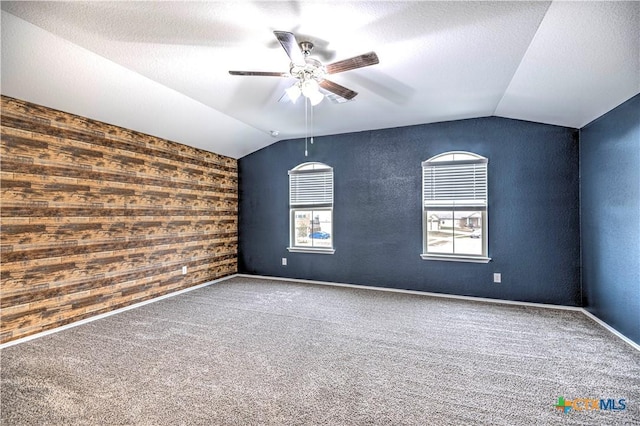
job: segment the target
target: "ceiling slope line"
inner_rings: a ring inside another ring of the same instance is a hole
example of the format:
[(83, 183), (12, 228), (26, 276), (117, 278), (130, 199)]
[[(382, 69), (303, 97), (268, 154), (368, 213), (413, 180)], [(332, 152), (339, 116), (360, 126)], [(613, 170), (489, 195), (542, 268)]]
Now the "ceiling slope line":
[(496, 104), (492, 112), (492, 115), (495, 116), (497, 111), (509, 90), (515, 77), (518, 73), (531, 47), (538, 36), (541, 27), (547, 15), (552, 4), (552, 1), (549, 1), (545, 12), (538, 23), (536, 30), (522, 56), (518, 65), (515, 69), (507, 85), (504, 90), (502, 95), (500, 99)]

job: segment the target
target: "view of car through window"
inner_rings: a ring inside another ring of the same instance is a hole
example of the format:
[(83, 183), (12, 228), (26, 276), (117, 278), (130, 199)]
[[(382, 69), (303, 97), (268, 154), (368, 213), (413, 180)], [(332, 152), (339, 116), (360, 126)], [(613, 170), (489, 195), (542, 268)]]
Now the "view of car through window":
[(294, 213), (295, 246), (332, 248), (331, 229), (332, 225), (331, 221), (332, 215), (330, 210), (295, 210)]

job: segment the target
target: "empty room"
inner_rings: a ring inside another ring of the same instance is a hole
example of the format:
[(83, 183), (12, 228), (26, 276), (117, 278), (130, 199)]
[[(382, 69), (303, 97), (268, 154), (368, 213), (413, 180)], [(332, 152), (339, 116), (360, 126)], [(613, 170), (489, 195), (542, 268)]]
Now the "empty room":
[(0, 424), (15, 425), (640, 425), (640, 1), (230, 1), (189, 1), (1, 1), (0, 280)]

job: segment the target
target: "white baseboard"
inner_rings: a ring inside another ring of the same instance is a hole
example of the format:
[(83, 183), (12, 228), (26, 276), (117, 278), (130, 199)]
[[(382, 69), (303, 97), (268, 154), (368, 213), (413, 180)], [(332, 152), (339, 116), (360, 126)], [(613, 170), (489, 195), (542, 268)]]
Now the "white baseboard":
[(31, 335), (1, 344), (0, 349), (8, 347), (42, 337), (78, 326), (114, 315), (152, 303), (191, 291), (224, 281), (237, 276), (237, 274), (233, 274), (225, 277), (201, 284), (183, 289), (154, 298), (137, 303), (108, 312), (84, 319), (62, 326)]
[(511, 305), (536, 307), (548, 309), (565, 310), (581, 312), (594, 321), (640, 352), (640, 345), (631, 340), (591, 313), (584, 308), (560, 305), (505, 300), (468, 296), (454, 295), (439, 293), (435, 293), (401, 289), (359, 285), (331, 282), (279, 277), (244, 274), (237, 274), (236, 276), (240, 277), (264, 279), (313, 284), (324, 285), (381, 291), (393, 292), (443, 298), (483, 302), (489, 303)]
[(441, 293), (436, 293), (413, 290), (391, 288), (351, 284), (333, 282), (319, 281), (301, 279), (289, 278), (244, 274), (237, 274), (238, 277), (254, 278), (275, 280), (332, 286), (379, 291), (394, 292), (408, 294), (442, 298), (482, 302), (500, 304), (537, 307), (542, 308), (577, 311), (581, 311), (583, 308), (569, 306), (515, 301), (468, 296), (457, 295)]
[(606, 329), (610, 332), (630, 345), (636, 350), (640, 351), (640, 345), (636, 343), (632, 340), (627, 337), (593, 314), (586, 309), (581, 307), (582, 312), (589, 318), (598, 324)]

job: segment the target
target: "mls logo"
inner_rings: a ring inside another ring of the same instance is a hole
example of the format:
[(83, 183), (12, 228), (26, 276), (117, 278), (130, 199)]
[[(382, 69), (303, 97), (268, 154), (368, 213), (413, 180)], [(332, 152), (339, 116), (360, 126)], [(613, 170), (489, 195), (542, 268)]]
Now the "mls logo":
[(625, 399), (619, 399), (617, 402), (613, 399), (601, 399), (600, 401), (599, 408), (602, 410), (621, 411), (626, 409), (626, 403)]

